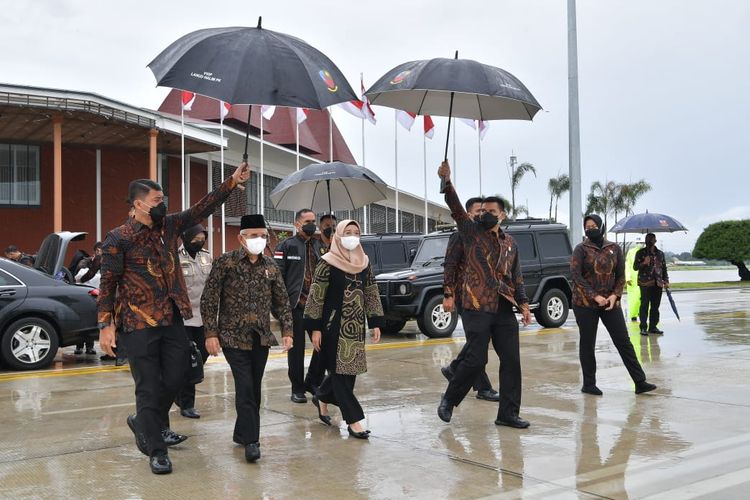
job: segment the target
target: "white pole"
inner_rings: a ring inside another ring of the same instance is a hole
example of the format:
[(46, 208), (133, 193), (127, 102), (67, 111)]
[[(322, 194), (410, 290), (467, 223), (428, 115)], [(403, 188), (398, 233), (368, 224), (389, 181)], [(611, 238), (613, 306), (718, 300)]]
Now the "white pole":
[(481, 129), (478, 121), (477, 131), (478, 147), (478, 153), (479, 175), (479, 190), (480, 196), (483, 196), (482, 181), (482, 162), (481, 139)]
[[(208, 239), (208, 251), (213, 258), (214, 248), (214, 216), (212, 212), (208, 217), (207, 230), (209, 236)], [(212, 176), (213, 166), (212, 154), (207, 154), (208, 159), (207, 166), (207, 192), (209, 193), (213, 191), (213, 180)]]
[(453, 131), (452, 139), (453, 157), (452, 167), (453, 179), (453, 184), (457, 187), (457, 180), (456, 145), (456, 127), (455, 118), (452, 118), (453, 122), (451, 128)]
[(97, 147), (96, 152), (96, 237), (97, 241), (102, 241), (102, 219), (101, 176), (101, 149)]
[(576, 0), (568, 0), (568, 71), (569, 121), (569, 170), (570, 184), (569, 211), (570, 217), (569, 228), (572, 245), (576, 245), (583, 240), (582, 226), (581, 162), (578, 87), (577, 35), (576, 20)]
[(185, 183), (186, 179), (185, 172), (185, 147), (184, 124), (184, 105), (182, 105), (181, 110), (181, 207), (184, 211), (187, 207), (186, 202), (186, 194)]
[[(362, 156), (362, 166), (365, 167), (366, 160), (365, 159), (365, 119), (363, 116), (361, 126)], [(369, 227), (368, 206), (364, 204), (363, 211), (364, 225), (363, 229), (365, 234), (369, 234)]]
[(400, 225), (399, 222), (399, 199), (398, 166), (398, 111), (394, 109), (394, 149), (395, 183), (395, 208), (396, 214), (395, 218), (396, 224), (395, 232), (398, 233)]
[[(221, 173), (221, 182), (225, 180), (224, 150), (224, 105), (223, 101), (219, 101), (220, 109), (220, 125), (221, 147), (220, 153)], [(225, 205), (224, 202), (221, 206), (221, 250), (222, 254), (226, 253), (226, 216)]]
[(295, 109), (295, 114), (296, 130), (295, 134), (296, 140), (296, 170), (299, 171), (300, 169), (300, 155), (299, 132), (299, 123), (298, 110)]
[(259, 188), (258, 195), (259, 199), (258, 206), (260, 214), (265, 216), (264, 211), (264, 134), (263, 121), (264, 119), (261, 106), (260, 125), (260, 171)]
[(428, 232), (428, 208), (427, 185), (427, 168), (426, 145), (426, 136), (423, 132), (423, 164), (424, 186), (424, 233), (427, 234)]

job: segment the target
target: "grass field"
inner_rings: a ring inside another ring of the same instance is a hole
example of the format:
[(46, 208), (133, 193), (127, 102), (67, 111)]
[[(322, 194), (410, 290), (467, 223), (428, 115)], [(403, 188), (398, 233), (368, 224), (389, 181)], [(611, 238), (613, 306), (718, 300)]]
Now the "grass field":
[(692, 283), (688, 282), (682, 283), (673, 283), (669, 286), (674, 290), (689, 289), (710, 289), (717, 288), (740, 287), (744, 288), (746, 287), (750, 288), (750, 281), (728, 281), (724, 282), (702, 282)]

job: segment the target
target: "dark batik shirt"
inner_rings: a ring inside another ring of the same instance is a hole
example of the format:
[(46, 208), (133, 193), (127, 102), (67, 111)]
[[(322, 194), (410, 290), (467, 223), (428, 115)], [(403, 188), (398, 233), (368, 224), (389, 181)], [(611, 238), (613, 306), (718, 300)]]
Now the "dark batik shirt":
[(161, 227), (150, 228), (132, 218), (108, 233), (102, 247), (100, 294), (98, 298), (98, 322), (110, 323), (114, 320), (120, 330), (126, 332), (154, 327), (173, 325), (173, 301), (177, 306), (183, 318), (188, 319), (193, 316), (178, 258), (178, 240), (181, 233), (207, 217), (226, 200), (236, 184), (232, 177), (187, 210), (166, 216)]
[(446, 250), (444, 262), (444, 295), (449, 297), (453, 295), (455, 301), (460, 300), (460, 293), (462, 285), (461, 274), (464, 256), (464, 249), (459, 232), (455, 232), (450, 236)]
[(480, 225), (474, 222), (465, 210), (452, 185), (449, 181), (445, 194), (445, 199), (456, 222), (464, 248), (464, 259), (461, 303), (464, 310), (497, 313), (501, 296), (523, 311), (528, 311), (528, 299), (526, 295), (517, 246), (513, 238), (509, 235), (501, 231), (497, 234), (483, 229)]
[[(634, 270), (638, 271), (638, 286), (653, 286), (664, 287), (665, 283), (669, 283), (666, 261), (664, 254), (661, 250), (655, 248), (653, 253), (649, 252), (648, 246), (639, 250), (635, 255)], [(644, 262), (647, 256), (651, 257), (649, 263)]]
[(571, 278), (573, 282), (573, 302), (576, 307), (596, 308), (600, 307), (594, 299), (598, 295), (606, 298), (613, 294), (621, 298), (625, 281), (623, 254), (621, 248), (613, 242), (605, 241), (601, 249), (587, 239), (575, 247), (571, 260)]
[(292, 315), (287, 292), (280, 270), (272, 258), (263, 255), (253, 264), (244, 248), (224, 254), (215, 261), (205, 285), (201, 300), (201, 315), (203, 319), (206, 338), (218, 337), (223, 347), (252, 350), (252, 332), (258, 333), (262, 346), (274, 346), (279, 344), (270, 329), (270, 314), (280, 321), (282, 336), (292, 336)]
[(299, 235), (297, 236), (305, 242), (306, 255), (303, 284), (298, 303), (298, 306), (303, 306), (306, 304), (313, 280), (314, 269), (316, 265), (318, 256), (316, 255), (314, 246), (315, 238), (309, 238), (306, 240)]

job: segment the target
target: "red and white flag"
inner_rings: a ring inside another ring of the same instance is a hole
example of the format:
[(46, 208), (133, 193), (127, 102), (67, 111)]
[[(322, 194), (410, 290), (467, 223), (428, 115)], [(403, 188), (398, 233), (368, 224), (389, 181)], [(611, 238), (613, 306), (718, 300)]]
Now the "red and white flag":
[(182, 91), (181, 96), (182, 110), (186, 111), (190, 111), (194, 102), (196, 98), (196, 94), (192, 92), (186, 91)]
[(364, 105), (363, 101), (357, 100), (346, 101), (338, 105), (344, 110), (354, 116), (360, 119), (366, 118), (365, 112), (363, 111)]
[(400, 110), (396, 110), (397, 121), (402, 125), (405, 129), (410, 130), (414, 123), (417, 114), (409, 112)]
[(459, 118), (459, 121), (470, 127), (475, 130), (476, 130), (476, 121), (471, 119), (461, 118)]
[(268, 105), (265, 105), (261, 106), (261, 111), (262, 115), (266, 120), (270, 120), (274, 114), (276, 109), (276, 106)]
[(424, 134), (426, 138), (431, 139), (434, 137), (435, 127), (434, 123), (432, 119), (429, 115), (425, 115), (423, 118), (424, 130)]
[(303, 122), (308, 118), (309, 110), (304, 108), (296, 108), (296, 119), (298, 124), (300, 124)]
[(374, 125), (376, 122), (375, 114), (370, 105), (369, 101), (365, 95), (365, 89), (362, 77), (361, 80), (361, 99), (364, 105), (362, 108), (362, 112), (364, 116), (368, 121)]
[(220, 117), (222, 121), (229, 113), (231, 108), (231, 104), (221, 101), (220, 102)]
[(488, 129), (490, 125), (488, 121), (478, 121), (480, 140), (483, 140), (487, 130)]

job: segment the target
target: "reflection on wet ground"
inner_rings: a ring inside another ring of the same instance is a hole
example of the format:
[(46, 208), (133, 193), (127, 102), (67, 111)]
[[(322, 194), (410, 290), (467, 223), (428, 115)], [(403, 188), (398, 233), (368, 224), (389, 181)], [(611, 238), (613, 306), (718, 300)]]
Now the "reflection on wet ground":
[[(524, 382), (522, 416), (533, 422), (531, 428), (521, 431), (493, 425), (497, 406), (470, 396), (455, 410), (452, 424), (442, 424), (435, 409), (446, 384), (438, 369), (453, 358), (464, 343), (459, 330), (453, 339), (424, 339), (410, 323), (404, 336), (390, 337), (368, 351), (369, 373), (357, 379), (357, 389), (372, 435), (369, 442), (350, 439), (336, 409), (332, 429), (318, 423), (314, 406), (290, 403), (285, 356), (274, 350), (264, 380), (261, 441), (263, 457), (256, 465), (244, 463), (242, 449), (230, 442), (234, 416), (234, 383), (225, 361), (215, 357), (207, 367), (207, 378), (198, 388), (197, 406), (204, 417), (189, 421), (172, 412), (172, 427), (191, 438), (171, 451), (176, 471), (168, 477), (152, 476), (123, 420), (133, 409), (132, 379), (127, 368), (102, 364), (97, 357), (77, 358), (67, 348), (52, 369), (36, 373), (0, 372), (0, 496), (8, 498), (313, 498), (745, 498), (750, 481), (750, 395), (745, 382), (750, 374), (749, 326), (750, 290), (674, 293), (683, 320), (679, 323), (669, 310), (662, 306), (664, 336), (640, 336), (636, 324), (630, 324), (632, 342), (650, 380), (660, 387), (655, 393), (638, 397), (607, 334), (601, 329), (597, 344), (598, 382), (604, 397), (581, 395), (576, 328), (572, 319), (561, 329), (524, 328), (521, 341)], [(491, 354), (487, 372), (497, 386), (498, 360)]]

